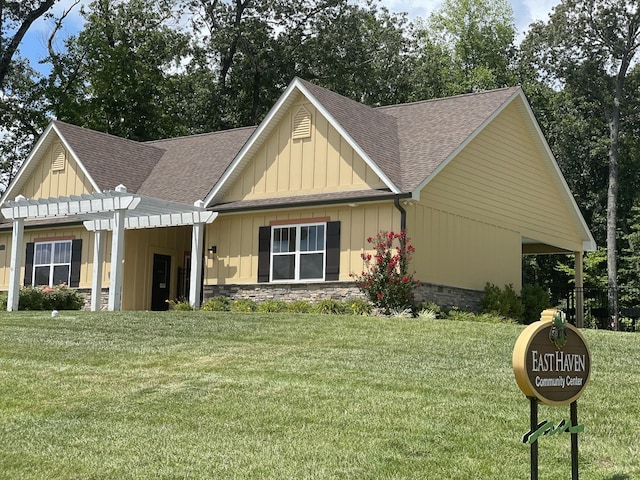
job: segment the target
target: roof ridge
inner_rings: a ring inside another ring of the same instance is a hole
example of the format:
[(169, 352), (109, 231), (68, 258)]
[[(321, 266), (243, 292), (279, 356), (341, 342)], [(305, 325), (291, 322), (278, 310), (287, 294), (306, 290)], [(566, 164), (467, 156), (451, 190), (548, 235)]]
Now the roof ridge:
[(519, 85), (516, 86), (504, 87), (476, 92), (470, 92), (451, 96), (428, 99), (418, 100), (411, 102), (373, 107), (372, 108), (376, 110), (380, 110), (389, 109), (407, 106), (418, 105), (426, 103), (434, 103), (444, 101), (449, 101), (453, 99), (459, 99), (465, 97), (496, 93), (512, 89), (515, 90), (514, 91), (522, 87)]
[(54, 125), (60, 125), (85, 131), (85, 132), (89, 132), (94, 135), (104, 136), (113, 139), (126, 142), (140, 146), (147, 146), (146, 143), (148, 142), (142, 142), (123, 137), (116, 135), (85, 127), (55, 119), (52, 121)]
[(238, 127), (220, 130), (209, 132), (204, 132), (196, 134), (184, 135), (179, 136), (175, 137), (171, 137), (154, 140), (144, 141), (146, 142), (139, 142), (144, 145), (178, 140), (185, 139), (194, 139), (199, 137), (203, 137), (222, 134), (249, 129), (255, 130), (258, 126), (246, 126), (242, 127)]

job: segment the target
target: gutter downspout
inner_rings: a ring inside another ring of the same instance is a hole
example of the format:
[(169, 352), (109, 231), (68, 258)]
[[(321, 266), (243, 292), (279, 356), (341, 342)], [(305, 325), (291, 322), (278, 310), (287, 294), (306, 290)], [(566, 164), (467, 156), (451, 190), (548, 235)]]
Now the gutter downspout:
[(400, 199), (397, 195), (395, 198), (394, 196), (394, 204), (396, 208), (400, 211), (401, 216), (400, 221), (400, 227), (402, 232), (406, 231), (406, 211), (400, 204)]

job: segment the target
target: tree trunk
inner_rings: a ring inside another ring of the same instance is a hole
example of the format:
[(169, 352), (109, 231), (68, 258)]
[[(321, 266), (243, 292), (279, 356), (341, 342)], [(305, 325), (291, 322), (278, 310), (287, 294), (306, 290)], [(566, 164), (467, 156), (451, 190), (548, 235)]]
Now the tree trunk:
[(630, 62), (625, 58), (622, 63), (616, 79), (616, 90), (609, 124), (610, 136), (610, 142), (608, 155), (609, 171), (609, 178), (607, 202), (607, 257), (608, 291), (609, 312), (613, 326), (617, 329), (619, 317), (617, 272), (617, 207), (618, 185), (618, 151), (620, 120), (620, 108), (622, 99), (624, 83), (628, 67)]

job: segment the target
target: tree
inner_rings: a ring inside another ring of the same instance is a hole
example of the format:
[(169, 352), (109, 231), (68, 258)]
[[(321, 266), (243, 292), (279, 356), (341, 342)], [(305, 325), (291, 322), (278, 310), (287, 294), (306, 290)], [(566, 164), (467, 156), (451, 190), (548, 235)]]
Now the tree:
[(573, 93), (574, 98), (581, 98), (580, 107), (589, 109), (591, 114), (600, 119), (605, 128), (597, 135), (599, 150), (604, 152), (608, 172), (606, 200), (606, 226), (607, 266), (609, 307), (613, 315), (618, 316), (618, 280), (617, 276), (619, 175), (620, 165), (621, 114), (627, 99), (625, 95), (625, 81), (630, 67), (640, 48), (640, 10), (635, 0), (622, 0), (618, 2), (610, 2), (606, 0), (565, 0), (555, 9), (547, 25), (538, 25), (536, 34), (540, 40), (538, 54), (539, 64), (548, 74), (547, 80)]
[(180, 110), (181, 101), (179, 88), (181, 63), (187, 52), (187, 37), (174, 28), (174, 2), (170, 0), (95, 0), (83, 14), (86, 20), (84, 31), (66, 41), (67, 52), (59, 53), (50, 48), (49, 60), (53, 67), (47, 82), (47, 92), (52, 113), (59, 119), (108, 133), (140, 141), (169, 137), (189, 133), (188, 122)]
[(19, 57), (19, 47), (27, 32), (38, 18), (50, 15), (50, 11), (57, 0), (22, 0), (18, 1), (0, 1), (0, 138), (0, 189), (4, 189), (11, 180), (46, 122), (46, 111), (37, 90), (36, 75), (26, 59)]
[(9, 73), (13, 59), (22, 40), (34, 21), (46, 14), (58, 0), (21, 0), (19, 1), (0, 1), (0, 90), (4, 87), (6, 78)]
[(512, 8), (506, 0), (446, 0), (440, 9), (433, 13), (424, 28), (427, 32), (425, 37), (429, 39), (428, 48), (434, 44), (440, 47), (450, 61), (450, 65), (442, 73), (448, 80), (447, 94), (455, 94), (506, 86), (514, 84), (515, 77), (511, 69), (514, 56), (515, 22)]

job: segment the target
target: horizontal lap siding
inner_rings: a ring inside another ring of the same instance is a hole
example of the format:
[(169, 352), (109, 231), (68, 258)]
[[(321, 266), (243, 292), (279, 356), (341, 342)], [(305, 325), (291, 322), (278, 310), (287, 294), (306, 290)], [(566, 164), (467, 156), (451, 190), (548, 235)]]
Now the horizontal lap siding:
[(508, 107), (446, 167), (436, 177), (423, 191), (422, 199), (426, 205), (502, 228), (519, 232), (522, 236), (568, 250), (581, 250), (583, 244), (558, 190), (559, 186), (548, 170), (537, 148), (532, 141), (515, 105)]
[[(223, 201), (232, 201), (254, 199), (349, 190), (362, 190), (372, 188), (385, 188), (384, 184), (374, 172), (318, 111), (309, 103), (296, 103), (280, 121), (269, 137), (244, 168), (243, 172), (230, 191), (225, 197)], [(292, 117), (302, 105), (312, 114), (312, 129), (310, 138), (292, 140)]]
[(390, 201), (366, 206), (302, 209), (280, 213), (275, 212), (238, 215), (220, 215), (212, 224), (207, 226), (206, 237), (207, 245), (217, 245), (217, 254), (208, 256), (206, 261), (205, 284), (245, 284), (257, 282), (258, 255), (258, 227), (270, 225), (272, 221), (295, 221), (315, 218), (341, 222), (340, 249), (340, 267), (339, 280), (344, 281), (350, 280), (349, 273), (360, 273), (364, 267), (360, 254), (371, 249), (365, 238), (375, 235), (380, 230), (390, 231), (399, 229), (400, 221), (400, 214)]

